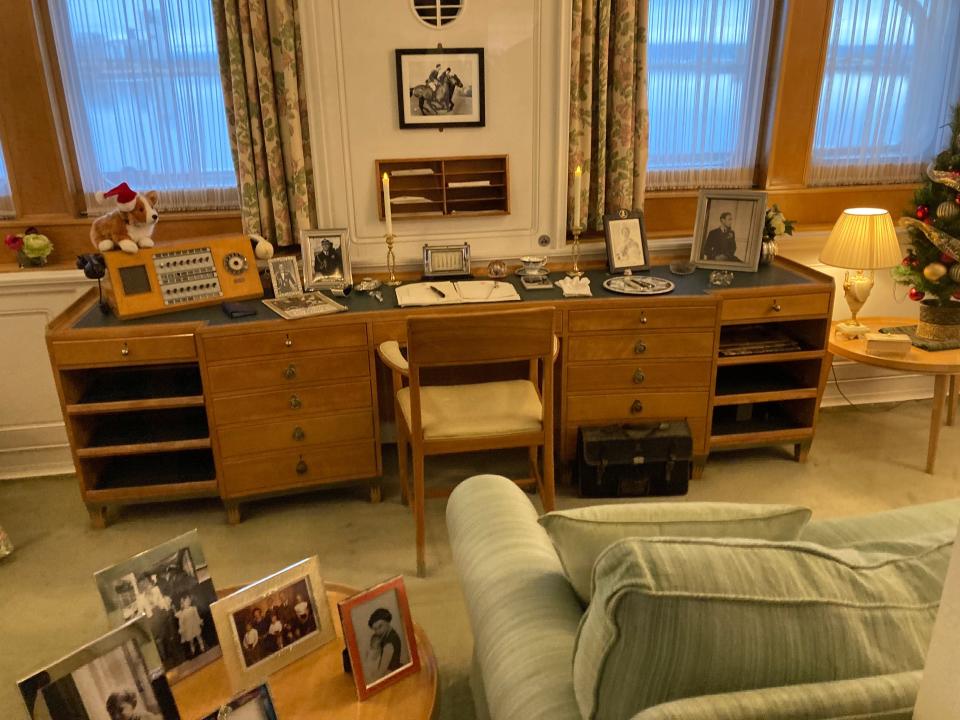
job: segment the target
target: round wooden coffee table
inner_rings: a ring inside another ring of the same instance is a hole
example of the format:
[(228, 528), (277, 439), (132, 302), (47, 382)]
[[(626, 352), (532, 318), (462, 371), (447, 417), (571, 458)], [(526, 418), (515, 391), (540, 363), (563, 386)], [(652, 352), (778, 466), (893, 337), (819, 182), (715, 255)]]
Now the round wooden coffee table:
[[(436, 658), (428, 638), (420, 625), (414, 624), (421, 667), (418, 673), (406, 677), (362, 702), (358, 702), (353, 677), (343, 672), (341, 653), (344, 647), (337, 603), (355, 593), (353, 588), (326, 582), (329, 603), (338, 638), (274, 673), (268, 680), (278, 717), (282, 720), (317, 719), (357, 720), (391, 718), (428, 720), (435, 715), (438, 675)], [(234, 695), (222, 660), (218, 660), (171, 686), (181, 717), (185, 720), (195, 720), (217, 710)]]
[[(934, 470), (940, 430), (943, 418), (944, 405), (947, 405), (947, 425), (954, 425), (957, 402), (957, 376), (960, 372), (960, 349), (936, 351), (927, 351), (913, 346), (907, 355), (893, 357), (866, 354), (866, 338), (849, 339), (835, 333), (837, 323), (832, 323), (829, 350), (833, 354), (858, 362), (884, 368), (923, 374), (935, 375), (935, 386), (928, 443), (926, 472), (932, 474)], [(874, 332), (884, 327), (899, 327), (917, 324), (915, 318), (878, 317), (859, 320)]]

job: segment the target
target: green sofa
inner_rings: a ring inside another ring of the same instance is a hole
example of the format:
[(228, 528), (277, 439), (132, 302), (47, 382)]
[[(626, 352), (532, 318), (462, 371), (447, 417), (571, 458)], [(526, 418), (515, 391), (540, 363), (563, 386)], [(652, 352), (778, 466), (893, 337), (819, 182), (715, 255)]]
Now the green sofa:
[[(500, 720), (579, 720), (583, 717), (615, 717), (608, 713), (584, 711), (584, 692), (575, 686), (574, 659), (581, 625), (590, 625), (585, 609), (564, 571), (561, 560), (528, 497), (509, 480), (495, 475), (480, 475), (461, 482), (448, 501), (447, 518), (450, 540), (474, 635), (474, 658), (471, 682), (478, 718)], [(861, 719), (910, 720), (922, 669), (920, 645), (924, 645), (937, 608), (928, 599), (938, 598), (946, 563), (938, 560), (929, 568), (908, 578), (907, 594), (916, 589), (917, 598), (933, 608), (920, 620), (909, 659), (893, 658), (905, 666), (900, 671), (819, 682), (804, 682), (671, 699), (627, 714), (637, 720), (857, 720)], [(834, 552), (842, 565), (863, 548), (910, 547), (912, 539), (939, 534), (941, 549), (947, 537), (951, 546), (960, 515), (959, 499), (864, 516), (809, 522), (788, 550), (815, 561)], [(729, 544), (747, 546), (748, 552), (780, 553), (784, 543), (734, 540), (714, 542), (726, 550)], [(813, 675), (824, 676), (833, 660), (820, 656)], [(617, 544), (622, 554), (645, 542), (629, 539)], [(867, 575), (891, 564), (882, 555), (881, 561), (867, 567)], [(884, 638), (871, 638), (878, 648), (883, 662)], [(676, 542), (687, 545), (710, 544), (702, 540)], [(825, 633), (824, 626), (810, 628), (812, 635)], [(648, 539), (661, 552), (663, 541)], [(888, 651), (896, 656), (898, 647), (893, 643)]]

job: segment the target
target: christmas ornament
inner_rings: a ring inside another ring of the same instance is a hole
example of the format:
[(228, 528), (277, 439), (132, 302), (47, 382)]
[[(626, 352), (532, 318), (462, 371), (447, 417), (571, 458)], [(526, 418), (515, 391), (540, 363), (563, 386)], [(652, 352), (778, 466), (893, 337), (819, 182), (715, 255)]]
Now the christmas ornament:
[(915, 288), (911, 288), (908, 295), (910, 299), (918, 302), (924, 299), (925, 294), (924, 292)]
[(916, 257), (912, 257), (910, 261), (910, 267), (915, 269), (919, 268), (920, 263), (919, 261)]
[(932, 244), (940, 251), (960, 260), (960, 238), (956, 238), (942, 231), (923, 222), (908, 217), (904, 217), (899, 220), (899, 224), (903, 227), (910, 227), (921, 231)]
[(910, 256), (905, 256), (907, 257), (904, 257), (901, 263), (903, 267), (910, 267), (912, 263), (912, 260)]
[(937, 206), (937, 218), (943, 220), (952, 220), (960, 214), (960, 206), (956, 202), (944, 201)]
[(960, 194), (957, 194), (954, 198), (955, 203), (958, 205), (960, 205)]
[(960, 283), (960, 264), (956, 264), (951, 266), (949, 270), (949, 276), (951, 280), (955, 282)]
[(947, 268), (941, 263), (937, 262), (933, 262), (924, 267), (923, 272), (924, 277), (931, 282), (938, 282), (943, 276), (947, 274)]
[(940, 258), (940, 262), (945, 264), (949, 266), (958, 261), (950, 255), (946, 253), (941, 253)]
[(921, 220), (925, 220), (929, 216), (930, 210), (929, 206), (923, 205), (918, 205), (915, 212), (917, 219)]

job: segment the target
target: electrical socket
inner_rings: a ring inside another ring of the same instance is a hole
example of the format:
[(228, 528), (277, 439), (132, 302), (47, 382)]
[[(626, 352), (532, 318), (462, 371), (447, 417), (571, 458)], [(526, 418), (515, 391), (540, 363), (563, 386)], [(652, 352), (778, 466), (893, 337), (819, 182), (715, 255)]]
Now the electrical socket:
[(551, 243), (551, 239), (549, 235), (544, 234), (544, 235), (539, 236), (538, 241), (538, 245), (541, 247), (549, 247)]

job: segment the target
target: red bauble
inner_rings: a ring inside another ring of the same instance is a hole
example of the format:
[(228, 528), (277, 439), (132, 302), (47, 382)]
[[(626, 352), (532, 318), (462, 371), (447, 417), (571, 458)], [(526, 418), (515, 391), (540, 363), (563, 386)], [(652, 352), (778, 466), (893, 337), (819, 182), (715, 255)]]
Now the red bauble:
[(923, 222), (928, 225), (933, 225), (933, 220), (930, 216), (926, 216), (928, 217), (923, 218)]
[(910, 260), (910, 267), (915, 268), (913, 269), (919, 268), (920, 264), (919, 258), (913, 257)]
[(912, 262), (911, 257), (907, 256), (903, 258), (901, 262), (902, 266), (906, 267), (910, 267)]
[(960, 205), (960, 194), (959, 192), (956, 196), (955, 194), (954, 200), (956, 204)]
[(910, 299), (918, 302), (924, 299), (926, 293), (914, 287), (910, 289), (908, 295)]
[(930, 208), (925, 205), (918, 205), (916, 209), (916, 215), (917, 219), (922, 220), (927, 219), (930, 213)]
[(948, 266), (953, 264), (957, 262), (957, 259), (950, 255), (946, 253), (941, 253), (940, 258), (940, 262)]

